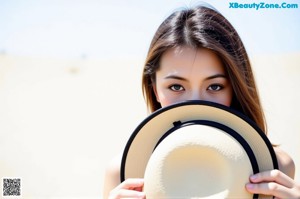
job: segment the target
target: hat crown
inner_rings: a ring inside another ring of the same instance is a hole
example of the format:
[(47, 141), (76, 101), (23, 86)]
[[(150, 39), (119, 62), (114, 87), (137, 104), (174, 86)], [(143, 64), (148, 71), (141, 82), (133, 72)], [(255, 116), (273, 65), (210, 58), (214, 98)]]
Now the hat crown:
[(148, 198), (152, 199), (159, 198), (211, 198), (215, 197), (220, 198), (249, 198), (253, 197), (243, 188), (247, 182), (252, 170), (251, 163), (246, 153), (240, 143), (226, 133), (217, 128), (201, 125), (190, 125), (178, 129), (166, 137), (156, 148), (149, 160), (145, 172), (145, 181), (144, 190)]

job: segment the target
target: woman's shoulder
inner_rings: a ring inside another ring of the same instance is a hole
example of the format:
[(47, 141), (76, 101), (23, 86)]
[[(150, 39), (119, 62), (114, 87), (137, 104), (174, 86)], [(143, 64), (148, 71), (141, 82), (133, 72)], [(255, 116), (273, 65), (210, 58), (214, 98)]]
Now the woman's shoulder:
[(290, 155), (280, 148), (280, 147), (276, 146), (278, 147), (274, 147), (274, 151), (275, 151), (278, 162), (279, 170), (280, 170), (287, 175), (292, 178), (294, 178), (295, 172), (295, 164), (293, 160)]
[(120, 174), (121, 156), (122, 158), (121, 154), (119, 154), (110, 161), (108, 163), (106, 166), (105, 173), (104, 181), (103, 196), (104, 198), (108, 198), (109, 192), (113, 189), (120, 184)]
[(112, 177), (113, 176), (119, 176), (120, 174), (120, 168), (122, 155), (120, 154), (118, 154), (118, 155), (114, 157), (110, 160), (106, 166), (106, 174), (108, 174)]

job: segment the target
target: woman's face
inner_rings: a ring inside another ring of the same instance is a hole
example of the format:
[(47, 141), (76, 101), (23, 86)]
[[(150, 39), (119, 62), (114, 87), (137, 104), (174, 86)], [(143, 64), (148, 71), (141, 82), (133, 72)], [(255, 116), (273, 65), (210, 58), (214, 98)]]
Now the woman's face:
[(232, 98), (232, 87), (227, 76), (222, 63), (218, 56), (211, 51), (203, 48), (199, 49), (196, 49), (188, 47), (183, 47), (175, 49), (170, 49), (164, 53), (160, 61), (160, 67), (156, 74), (156, 83), (153, 85), (157, 100), (161, 105), (163, 107), (176, 103), (188, 100), (201, 100), (210, 101), (225, 105), (230, 106)]

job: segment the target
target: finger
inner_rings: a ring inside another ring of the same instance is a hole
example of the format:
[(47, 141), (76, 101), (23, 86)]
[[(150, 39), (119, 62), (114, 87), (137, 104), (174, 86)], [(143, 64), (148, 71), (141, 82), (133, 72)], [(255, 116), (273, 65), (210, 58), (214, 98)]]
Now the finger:
[(144, 180), (139, 178), (130, 178), (128, 179), (127, 179), (117, 186), (116, 189), (133, 189), (142, 187), (144, 183)]
[(257, 194), (271, 195), (276, 197), (279, 198), (291, 198), (292, 196), (289, 188), (274, 182), (270, 182), (268, 183), (260, 183), (256, 184), (250, 183), (246, 184), (246, 188), (250, 193)]
[(293, 179), (292, 179), (288, 176), (282, 172), (278, 170), (270, 170), (272, 171), (267, 171), (255, 174), (255, 175), (250, 176), (250, 181), (254, 183), (265, 182), (275, 182), (279, 184), (283, 185), (289, 188), (292, 188), (294, 184)]
[(136, 198), (143, 199), (145, 198), (145, 194), (146, 193), (137, 191), (125, 189), (120, 189), (122, 190), (115, 191), (113, 195), (113, 198), (122, 198), (122, 199), (126, 198), (130, 199), (128, 198)]

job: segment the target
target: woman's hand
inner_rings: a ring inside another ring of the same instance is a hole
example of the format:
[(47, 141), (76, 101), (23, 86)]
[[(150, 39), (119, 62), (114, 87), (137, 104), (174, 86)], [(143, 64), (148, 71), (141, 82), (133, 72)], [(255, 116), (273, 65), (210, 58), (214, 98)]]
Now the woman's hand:
[(144, 191), (143, 193), (142, 191), (144, 183), (144, 180), (142, 179), (133, 178), (131, 179), (127, 179), (120, 184), (109, 193), (109, 199), (113, 199), (130, 198), (135, 198), (146, 199)]
[(267, 171), (255, 174), (255, 175), (250, 176), (250, 182), (246, 186), (247, 191), (254, 194), (254, 193), (258, 194), (271, 195), (276, 197), (274, 198), (298, 198), (300, 199), (300, 184), (295, 182), (294, 180), (282, 172), (278, 170), (270, 170), (272, 171)]

